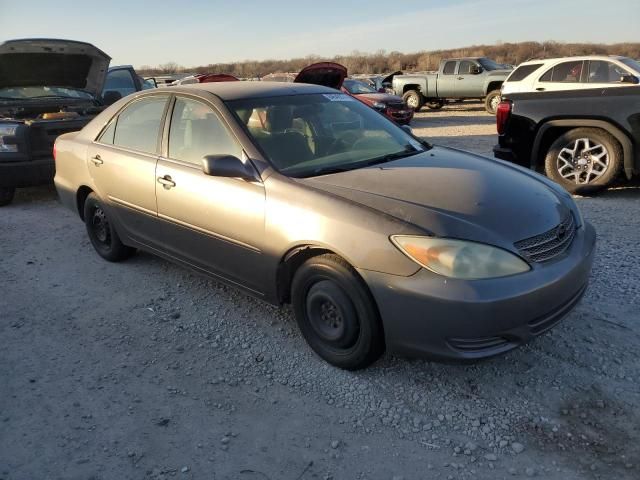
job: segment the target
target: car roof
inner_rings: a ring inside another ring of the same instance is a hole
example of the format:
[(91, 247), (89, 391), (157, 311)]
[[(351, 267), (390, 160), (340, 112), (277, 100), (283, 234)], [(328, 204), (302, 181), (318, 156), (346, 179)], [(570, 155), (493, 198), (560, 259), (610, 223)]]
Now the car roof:
[(527, 65), (539, 63), (550, 63), (560, 61), (569, 61), (576, 60), (574, 61), (587, 60), (619, 60), (627, 57), (620, 56), (608, 55), (583, 55), (585, 56), (580, 56), (558, 57), (550, 58), (532, 59), (521, 63), (517, 66), (523, 65)]
[(340, 92), (331, 88), (315, 85), (298, 83), (280, 82), (246, 81), (234, 81), (228, 82), (202, 83), (176, 86), (172, 87), (164, 87), (154, 90), (156, 91), (179, 92), (184, 93), (207, 92), (215, 95), (224, 101), (228, 101), (245, 99), (307, 94), (336, 93)]

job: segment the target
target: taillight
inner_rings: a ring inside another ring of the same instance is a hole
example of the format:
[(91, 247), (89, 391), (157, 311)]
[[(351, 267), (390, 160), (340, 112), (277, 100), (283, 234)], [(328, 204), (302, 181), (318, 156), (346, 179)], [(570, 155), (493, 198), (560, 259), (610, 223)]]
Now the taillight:
[(497, 131), (499, 135), (504, 134), (505, 126), (511, 114), (512, 110), (512, 102), (509, 100), (504, 100), (499, 103), (496, 112), (496, 121)]

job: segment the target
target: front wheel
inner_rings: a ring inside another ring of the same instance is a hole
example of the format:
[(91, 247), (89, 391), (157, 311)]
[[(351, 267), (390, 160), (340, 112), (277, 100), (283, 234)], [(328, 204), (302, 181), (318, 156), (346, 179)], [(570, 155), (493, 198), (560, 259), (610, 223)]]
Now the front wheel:
[(546, 175), (572, 193), (588, 193), (605, 187), (612, 183), (622, 170), (623, 162), (622, 148), (617, 140), (604, 130), (593, 128), (578, 128), (569, 131), (560, 136), (551, 146), (545, 158), (545, 169)]
[(312, 349), (327, 362), (342, 369), (353, 370), (364, 368), (378, 359), (384, 351), (384, 339), (383, 330), (375, 304), (364, 282), (347, 262), (335, 255), (326, 254), (309, 259), (297, 270), (292, 283), (292, 301), (296, 319), (303, 336)]
[(494, 90), (489, 92), (485, 99), (485, 110), (490, 114), (495, 115), (499, 104), (501, 101), (501, 94), (500, 90)]
[(421, 93), (415, 90), (409, 90), (403, 94), (403, 98), (404, 102), (411, 108), (416, 112), (419, 112), (424, 104), (424, 100)]
[(87, 231), (90, 240), (95, 249), (100, 256), (108, 261), (115, 262), (123, 260), (131, 256), (136, 250), (125, 245), (121, 241), (102, 204), (96, 194), (92, 193), (86, 199), (84, 207), (84, 218)]
[(0, 206), (5, 206), (10, 204), (13, 200), (15, 193), (15, 188), (11, 187), (0, 187)]

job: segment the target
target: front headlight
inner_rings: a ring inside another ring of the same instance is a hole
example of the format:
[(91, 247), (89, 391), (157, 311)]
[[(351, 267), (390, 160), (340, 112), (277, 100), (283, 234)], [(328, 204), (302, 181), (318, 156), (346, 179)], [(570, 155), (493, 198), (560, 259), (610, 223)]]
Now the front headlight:
[(380, 110), (384, 110), (386, 108), (386, 104), (381, 102), (375, 102), (372, 104), (373, 108)]
[(5, 144), (5, 137), (10, 137), (15, 136), (17, 130), (19, 125), (15, 124), (0, 124), (0, 153), (5, 152), (9, 153), (13, 153), (18, 152), (17, 145), (13, 144)]
[(407, 256), (423, 267), (433, 272), (447, 277), (470, 280), (501, 277), (525, 272), (530, 270), (529, 265), (519, 257), (502, 249), (484, 244), (467, 241), (439, 238), (415, 236), (396, 235), (391, 237), (392, 242)]

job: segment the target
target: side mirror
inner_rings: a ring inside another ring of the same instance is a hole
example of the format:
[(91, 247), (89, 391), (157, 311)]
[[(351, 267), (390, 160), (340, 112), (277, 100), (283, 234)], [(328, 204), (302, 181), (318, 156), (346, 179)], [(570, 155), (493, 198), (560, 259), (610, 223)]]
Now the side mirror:
[(237, 157), (230, 155), (207, 155), (202, 158), (203, 172), (207, 175), (219, 177), (238, 178), (251, 181), (256, 180), (256, 176), (250, 166), (246, 165)]
[(110, 90), (103, 93), (102, 100), (104, 105), (111, 105), (116, 102), (122, 98), (122, 94), (119, 92), (115, 90)]
[(479, 74), (482, 72), (482, 68), (479, 66), (475, 65), (470, 68), (470, 73), (474, 75)]
[(637, 77), (633, 75), (627, 74), (628, 75), (623, 75), (621, 76), (619, 81), (622, 83), (636, 84), (640, 83), (640, 79)]

